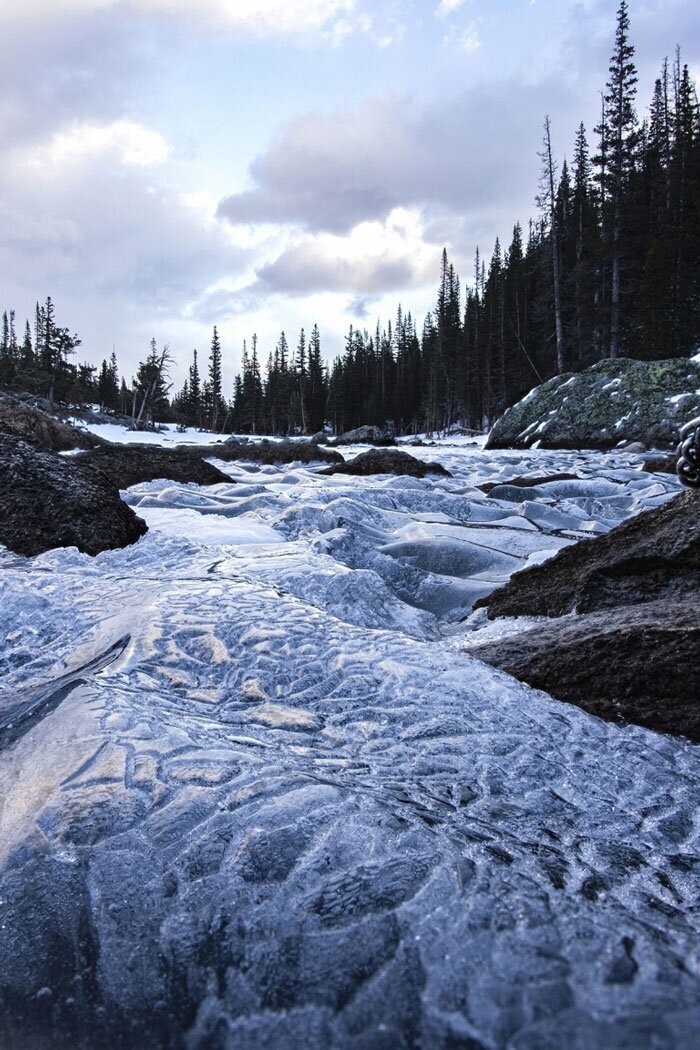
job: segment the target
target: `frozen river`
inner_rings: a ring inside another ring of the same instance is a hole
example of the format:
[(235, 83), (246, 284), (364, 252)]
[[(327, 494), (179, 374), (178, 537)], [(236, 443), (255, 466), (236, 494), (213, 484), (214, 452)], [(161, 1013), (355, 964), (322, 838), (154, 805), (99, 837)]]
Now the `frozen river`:
[[(28, 560), (0, 552), (0, 1046), (4, 1049), (184, 1047), (188, 1050), (427, 1050), (694, 1049), (700, 1029), (699, 846), (700, 749), (681, 740), (608, 724), (532, 690), (468, 656), (469, 643), (494, 631), (471, 606), (516, 570), (661, 502), (678, 490), (673, 477), (643, 473), (633, 455), (534, 451), (490, 453), (466, 445), (408, 450), (447, 466), (453, 478), (321, 476), (317, 467), (218, 464), (237, 484), (201, 488), (160, 481), (133, 487), (125, 496), (151, 528), (136, 546), (91, 558), (66, 549)], [(520, 489), (504, 483), (522, 475), (566, 478)]]

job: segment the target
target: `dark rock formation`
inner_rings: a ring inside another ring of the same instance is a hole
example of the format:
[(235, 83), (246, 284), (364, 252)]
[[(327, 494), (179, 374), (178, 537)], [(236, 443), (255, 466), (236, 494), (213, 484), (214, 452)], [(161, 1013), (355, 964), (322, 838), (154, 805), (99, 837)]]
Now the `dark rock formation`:
[(690, 417), (700, 414), (700, 364), (686, 358), (647, 362), (625, 359), (607, 359), (580, 373), (559, 375), (538, 387), (503, 414), (490, 433), (486, 448), (587, 448), (610, 449), (624, 443), (641, 442), (644, 447), (674, 448), (678, 441), (680, 428)]
[(700, 499), (695, 491), (686, 491), (658, 508), (643, 513), (625, 522), (605, 535), (585, 540), (559, 551), (557, 555), (545, 563), (514, 574), (508, 584), (476, 602), (476, 606), (487, 606), (489, 617), (526, 615), (561, 616), (573, 611), (581, 613), (653, 600), (700, 593)]
[(434, 462), (424, 462), (401, 450), (395, 449), (371, 449), (346, 462), (341, 463), (324, 471), (325, 475), (339, 473), (358, 476), (385, 474), (407, 475), (413, 477), (422, 478), (429, 474), (451, 477), (452, 475), (441, 464)]
[(700, 624), (697, 601), (663, 600), (555, 620), (514, 636), (471, 650), (470, 654), (561, 700), (568, 701), (606, 720), (635, 723), (659, 731), (680, 734), (700, 743), (700, 707), (696, 672), (700, 655)]
[(69, 458), (38, 450), (14, 435), (5, 433), (0, 440), (0, 542), (16, 553), (31, 556), (56, 547), (76, 546), (80, 551), (93, 555), (105, 550), (126, 546), (134, 542), (147, 531), (147, 526), (119, 497), (118, 490), (106, 476), (80, 462), (79, 457)]
[(2, 395), (0, 399), (0, 434), (13, 434), (39, 450), (59, 452), (77, 449), (90, 449), (105, 444), (102, 439), (59, 420), (45, 412), (8, 395)]
[(676, 474), (676, 457), (673, 455), (656, 455), (648, 458), (644, 461), (642, 469), (646, 472), (651, 473), (657, 473)]
[(356, 444), (370, 444), (381, 447), (394, 446), (396, 443), (394, 437), (385, 430), (376, 426), (368, 426), (366, 425), (346, 432), (336, 437), (332, 443), (335, 445), (342, 446)]
[(227, 462), (238, 461), (256, 462), (266, 465), (300, 462), (305, 464), (315, 462), (335, 463), (344, 461), (342, 456), (331, 449), (320, 446), (313, 441), (272, 441), (264, 439), (260, 442), (242, 441), (236, 437), (219, 444), (198, 448), (198, 455), (216, 458)]
[(678, 733), (700, 743), (700, 708), (697, 679), (700, 656), (700, 496), (689, 490), (657, 509), (639, 515), (606, 534), (564, 549), (548, 562), (515, 574), (506, 586), (475, 603), (488, 606), (488, 617), (530, 615), (559, 617), (532, 630), (472, 649), (470, 653), (534, 686), (608, 720), (631, 722), (665, 732)]
[(234, 484), (231, 478), (202, 458), (202, 453), (194, 449), (164, 448), (146, 444), (106, 445), (80, 456), (80, 463), (103, 471), (113, 484), (122, 489), (130, 486), (160, 478), (182, 483), (192, 482), (203, 485), (222, 483)]

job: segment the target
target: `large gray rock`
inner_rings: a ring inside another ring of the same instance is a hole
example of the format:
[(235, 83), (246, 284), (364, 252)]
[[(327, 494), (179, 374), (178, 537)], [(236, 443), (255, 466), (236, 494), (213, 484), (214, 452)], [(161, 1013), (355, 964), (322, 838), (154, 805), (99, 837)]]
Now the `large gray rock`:
[(674, 598), (700, 594), (700, 494), (688, 489), (660, 507), (633, 517), (608, 533), (563, 549), (543, 564), (515, 573), (507, 584), (476, 603), (476, 607), (487, 606), (489, 617), (506, 616), (561, 616), (574, 611), (581, 613), (650, 601), (659, 598)]
[(665, 599), (588, 614), (557, 619), (517, 635), (470, 650), (470, 654), (559, 699), (571, 703), (609, 721), (634, 723), (659, 731), (683, 735), (700, 744), (700, 705), (698, 701), (697, 669), (700, 657), (700, 621), (698, 617), (698, 591), (685, 602)]
[(645, 447), (674, 448), (678, 441), (680, 428), (691, 418), (700, 414), (700, 362), (684, 359), (645, 362), (625, 359), (607, 359), (578, 374), (562, 374), (534, 389), (500, 418), (489, 435), (486, 448), (587, 448), (610, 449), (623, 442), (641, 442)]
[(0, 434), (14, 434), (36, 448), (48, 451), (66, 451), (76, 449), (90, 449), (105, 444), (101, 438), (68, 424), (37, 408), (9, 395), (0, 395)]
[(430, 474), (451, 477), (450, 473), (441, 464), (434, 462), (424, 462), (401, 450), (391, 448), (371, 449), (358, 455), (351, 460), (340, 463), (324, 471), (325, 474), (343, 474), (361, 476), (380, 474), (405, 475), (420, 478)]
[(333, 444), (341, 446), (356, 444), (371, 444), (379, 446), (390, 446), (395, 445), (395, 439), (385, 430), (376, 426), (365, 425), (346, 432), (338, 436), (333, 440)]
[(475, 603), (487, 607), (489, 617), (546, 616), (554, 619), (536, 628), (469, 650), (472, 654), (559, 699), (570, 702), (611, 721), (633, 722), (660, 731), (678, 733), (700, 743), (700, 707), (698, 703), (697, 670), (700, 660), (700, 494), (690, 489), (662, 506), (632, 518), (605, 535), (562, 549), (552, 560), (513, 575), (507, 585)]
[(118, 489), (105, 475), (80, 463), (78, 457), (64, 458), (55, 453), (38, 450), (16, 436), (6, 433), (0, 437), (0, 542), (15, 553), (32, 556), (56, 547), (76, 546), (80, 551), (93, 555), (106, 550), (126, 546), (138, 540), (147, 530), (146, 524), (120, 499)]
[(105, 445), (81, 455), (80, 462), (101, 470), (119, 489), (160, 478), (182, 483), (195, 483), (203, 485), (222, 483), (234, 484), (232, 478), (204, 460), (201, 453), (195, 450), (162, 448), (151, 445), (132, 444), (128, 445)]
[(274, 441), (265, 439), (256, 442), (232, 438), (219, 444), (197, 447), (198, 455), (216, 458), (227, 462), (234, 461), (247, 461), (270, 465), (297, 462), (305, 463), (318, 462), (332, 463), (343, 461), (340, 453), (318, 445), (312, 440), (294, 441), (290, 440)]

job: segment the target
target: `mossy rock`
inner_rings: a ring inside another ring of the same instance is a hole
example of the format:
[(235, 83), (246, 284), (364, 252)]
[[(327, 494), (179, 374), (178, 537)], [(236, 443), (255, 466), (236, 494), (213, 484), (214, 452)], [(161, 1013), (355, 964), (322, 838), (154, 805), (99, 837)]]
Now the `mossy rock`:
[(678, 441), (680, 428), (690, 419), (700, 414), (700, 359), (673, 359), (649, 362), (626, 359), (606, 359), (580, 373), (562, 374), (534, 389), (500, 418), (489, 435), (486, 448), (521, 448), (608, 449), (639, 441), (648, 448), (673, 448)]

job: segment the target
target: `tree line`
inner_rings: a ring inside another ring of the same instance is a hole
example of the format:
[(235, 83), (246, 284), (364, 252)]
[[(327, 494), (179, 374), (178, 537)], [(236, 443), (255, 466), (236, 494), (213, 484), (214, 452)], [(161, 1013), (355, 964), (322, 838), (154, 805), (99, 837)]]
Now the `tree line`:
[(661, 359), (692, 354), (700, 343), (700, 111), (695, 84), (678, 51), (673, 62), (663, 61), (646, 118), (639, 120), (636, 108), (637, 75), (626, 0), (618, 8), (615, 39), (592, 149), (583, 123), (578, 128), (570, 160), (558, 165), (553, 155), (551, 123), (544, 120), (537, 216), (524, 228), (517, 222), (507, 249), (497, 239), (488, 266), (477, 248), (471, 279), (462, 296), (460, 279), (444, 250), (435, 305), (419, 326), (399, 305), (395, 320), (370, 331), (350, 326), (343, 352), (328, 368), (323, 361), (317, 325), (290, 347), (284, 331), (264, 361), (256, 335), (243, 348), (242, 367), (227, 398), (222, 381), (222, 347), (215, 326), (206, 362), (194, 351), (183, 388), (172, 394), (170, 350), (153, 343), (129, 384), (119, 375), (115, 354), (98, 368), (71, 362), (81, 340), (56, 323), (51, 298), (36, 309), (33, 335), (28, 321), (19, 341), (13, 312), (4, 314), (0, 361), (0, 382), (64, 401), (94, 401), (143, 425), (154, 419), (235, 433), (313, 433), (329, 422), (337, 433), (364, 424), (389, 425), (398, 432), (442, 430), (455, 423), (481, 430), (535, 385), (563, 371), (576, 371), (607, 357)]

